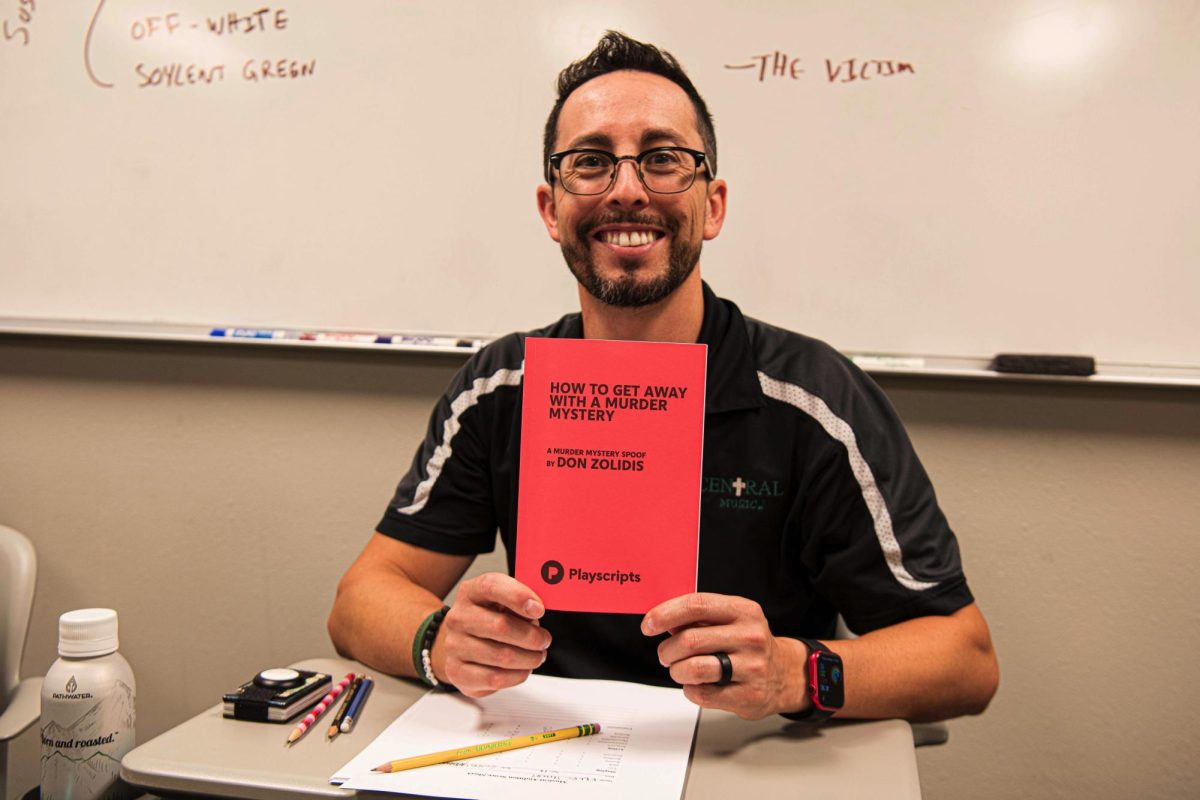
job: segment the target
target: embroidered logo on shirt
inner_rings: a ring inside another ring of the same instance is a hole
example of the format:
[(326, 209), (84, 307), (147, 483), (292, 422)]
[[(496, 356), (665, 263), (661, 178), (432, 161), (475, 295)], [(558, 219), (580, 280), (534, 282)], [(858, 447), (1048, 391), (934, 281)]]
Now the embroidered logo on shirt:
[(769, 499), (784, 496), (784, 491), (780, 480), (750, 478), (740, 475), (731, 477), (711, 476), (702, 477), (702, 495), (717, 495), (717, 508), (726, 509), (760, 511), (764, 510)]

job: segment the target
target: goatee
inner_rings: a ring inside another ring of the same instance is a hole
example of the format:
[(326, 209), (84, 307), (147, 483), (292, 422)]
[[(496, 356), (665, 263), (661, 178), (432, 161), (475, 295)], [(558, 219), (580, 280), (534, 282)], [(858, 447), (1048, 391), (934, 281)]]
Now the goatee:
[[(575, 277), (588, 293), (601, 302), (616, 307), (640, 307), (657, 303), (670, 295), (689, 277), (699, 260), (701, 245), (690, 246), (678, 237), (678, 221), (637, 214), (610, 214), (598, 219), (582, 223), (577, 227), (575, 240), (562, 242), (561, 247), (565, 261)], [(648, 280), (639, 280), (637, 273), (642, 261), (635, 259), (620, 259), (619, 264), (625, 274), (615, 279), (606, 279), (600, 275), (590, 249), (591, 233), (600, 226), (620, 223), (648, 225), (666, 229), (671, 237), (671, 247), (666, 270)]]

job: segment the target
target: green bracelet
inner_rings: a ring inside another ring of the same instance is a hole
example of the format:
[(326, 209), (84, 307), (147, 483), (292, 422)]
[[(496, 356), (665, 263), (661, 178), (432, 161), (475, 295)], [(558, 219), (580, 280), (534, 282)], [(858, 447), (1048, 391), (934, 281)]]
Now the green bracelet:
[(440, 610), (434, 612), (423, 627), (423, 632), (420, 647), (421, 666), (418, 674), (426, 684), (435, 688), (440, 686), (449, 690), (454, 689), (450, 685), (439, 681), (434, 673), (432, 663), (432, 647), (438, 631), (450, 609), (444, 605)]
[(415, 673), (418, 678), (425, 682), (425, 673), (422, 656), (422, 648), (426, 632), (432, 621), (436, 617), (441, 613), (441, 608), (426, 617), (417, 629), (412, 646), (412, 656)]

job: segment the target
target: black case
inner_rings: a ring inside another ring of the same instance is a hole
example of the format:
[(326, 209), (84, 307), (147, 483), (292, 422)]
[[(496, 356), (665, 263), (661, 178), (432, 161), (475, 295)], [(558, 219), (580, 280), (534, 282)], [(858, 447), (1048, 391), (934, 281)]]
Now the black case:
[(263, 687), (255, 683), (253, 679), (241, 685), (238, 689), (223, 696), (225, 717), (253, 721), (279, 723), (288, 721), (304, 710), (318, 702), (331, 686), (331, 675), (324, 673), (299, 670), (302, 681), (297, 687), (283, 689)]

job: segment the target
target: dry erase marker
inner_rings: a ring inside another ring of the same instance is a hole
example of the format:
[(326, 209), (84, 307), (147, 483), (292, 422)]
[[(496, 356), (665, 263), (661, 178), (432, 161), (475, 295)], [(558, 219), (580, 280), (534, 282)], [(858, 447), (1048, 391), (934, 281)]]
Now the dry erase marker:
[(243, 328), (215, 328), (210, 331), (210, 336), (215, 337), (259, 339), (279, 339), (287, 337), (288, 332), (284, 330), (278, 330)]
[(440, 347), (472, 347), (475, 343), (470, 340), (451, 337), (446, 337), (415, 335), (393, 335), (378, 337), (377, 342), (383, 344)]
[(388, 773), (467, 759), (537, 745), (600, 733), (600, 724), (590, 723), (532, 735), (516, 737), (460, 748), (387, 762), (371, 770), (374, 772)]
[(924, 368), (926, 359), (919, 357), (910, 357), (890, 355), (880, 355), (862, 354), (852, 356), (851, 360), (857, 366), (863, 369), (892, 368), (913, 369)]
[(371, 344), (377, 343), (381, 337), (370, 333), (330, 332), (306, 332), (299, 335), (299, 339), (305, 341), (323, 341)]

